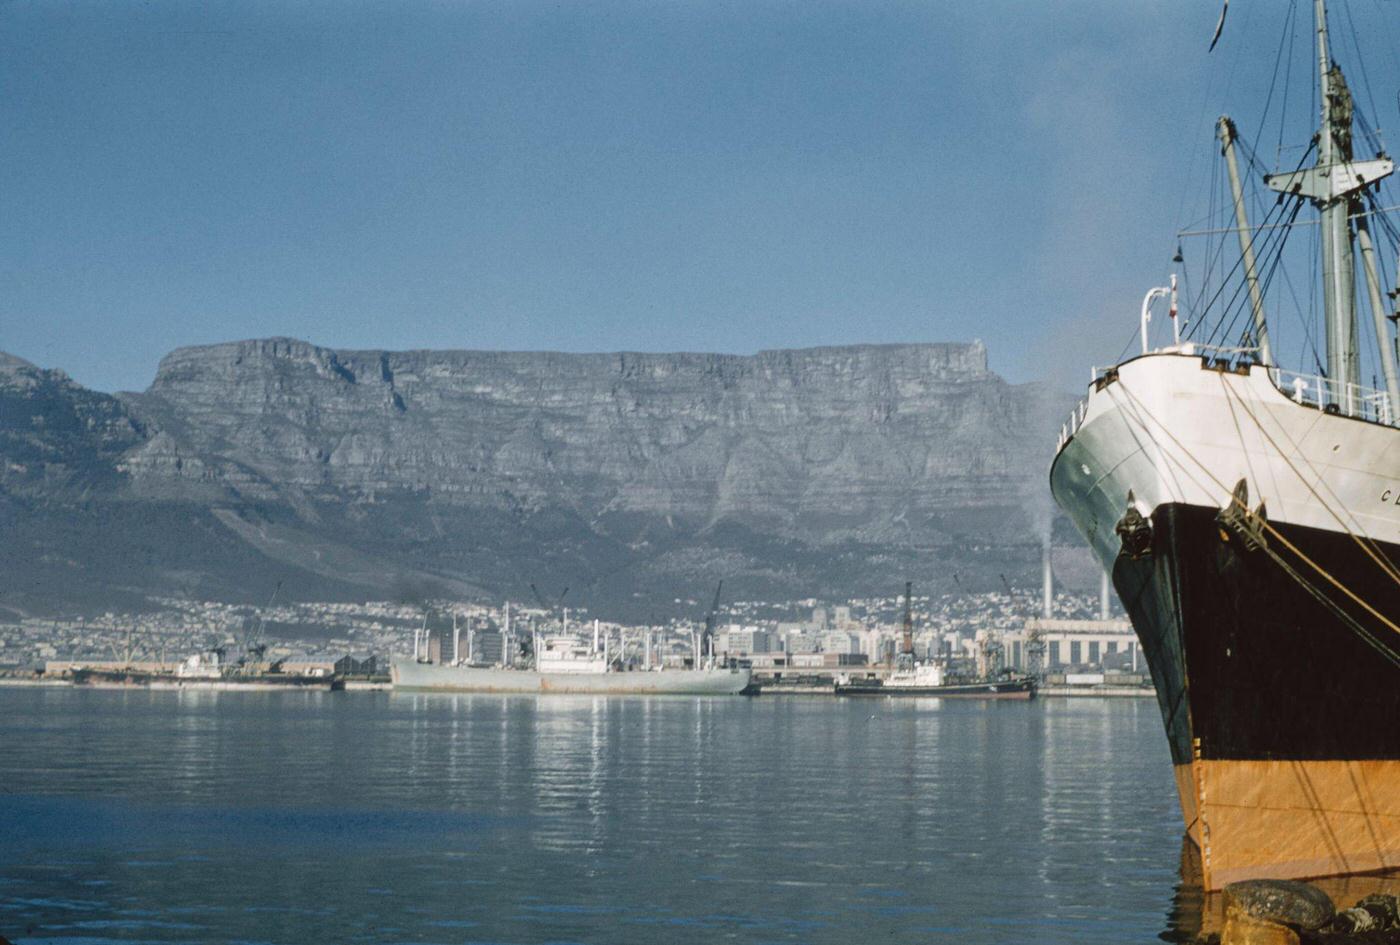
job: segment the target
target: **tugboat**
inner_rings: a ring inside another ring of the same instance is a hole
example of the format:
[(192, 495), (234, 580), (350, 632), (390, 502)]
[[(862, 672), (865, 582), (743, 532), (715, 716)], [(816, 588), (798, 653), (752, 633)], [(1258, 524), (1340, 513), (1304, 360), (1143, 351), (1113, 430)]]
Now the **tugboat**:
[(1034, 681), (1031, 677), (1011, 676), (1000, 679), (992, 679), (964, 682), (945, 682), (940, 666), (920, 665), (910, 674), (893, 673), (883, 681), (878, 679), (849, 679), (835, 683), (835, 693), (839, 695), (864, 696), (966, 698), (989, 699), (1015, 699), (1028, 700), (1034, 697), (1036, 690)]
[[(1109, 572), (1137, 632), (1156, 688), (1187, 833), (1200, 852), (1206, 890), (1244, 879), (1314, 877), (1400, 868), (1400, 534), (1400, 397), (1394, 329), (1400, 295), (1383, 282), (1377, 242), (1394, 253), (1400, 232), (1386, 213), (1398, 202), (1377, 193), (1395, 167), (1359, 107), (1330, 51), (1326, 4), (1313, 0), (1319, 130), (1297, 164), (1261, 179), (1277, 196), (1264, 226), (1250, 227), (1236, 154), (1244, 146), (1231, 119), (1216, 124), (1230, 191), (1208, 234), (1221, 234), (1209, 289), (1188, 302), (1189, 332), (1177, 316), (1177, 277), (1146, 294), (1139, 315), (1142, 351), (1137, 357), (1095, 372), (1087, 395), (1063, 429), (1049, 478), (1053, 495)], [(1294, 305), (1306, 331), (1309, 269), (1321, 276), (1323, 336), (1292, 347), (1317, 373), (1284, 368), (1269, 315)], [(1288, 269), (1282, 244), (1295, 226), (1316, 226), (1321, 259), (1277, 284), (1271, 277)], [(1170, 298), (1171, 345), (1153, 349), (1148, 331), (1152, 305)], [(1369, 303), (1370, 343), (1361, 345), (1358, 293)], [(1385, 387), (1363, 387), (1363, 356)], [(1238, 240), (1239, 255), (1221, 262), (1226, 246)], [(1295, 220), (1306, 206), (1318, 212), (1316, 221)]]
[(983, 677), (973, 679), (949, 678), (943, 663), (936, 659), (920, 662), (915, 659), (913, 642), (912, 599), (912, 582), (906, 582), (903, 634), (894, 672), (883, 679), (841, 677), (835, 683), (834, 690), (837, 695), (866, 696), (908, 696), (921, 697), (997, 699), (1031, 699), (1035, 693), (1035, 681), (1031, 677), (1013, 675), (997, 666), (998, 660), (983, 660)]

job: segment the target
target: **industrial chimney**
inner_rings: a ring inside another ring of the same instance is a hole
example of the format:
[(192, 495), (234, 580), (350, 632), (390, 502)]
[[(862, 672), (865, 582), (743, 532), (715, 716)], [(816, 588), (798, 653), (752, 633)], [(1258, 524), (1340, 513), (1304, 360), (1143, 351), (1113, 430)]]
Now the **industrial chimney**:
[(1100, 611), (1100, 619), (1106, 621), (1110, 619), (1111, 615), (1110, 590), (1110, 584), (1108, 572), (1106, 570), (1101, 574)]
[(1050, 545), (1047, 541), (1043, 546), (1043, 616), (1046, 620), (1053, 618), (1053, 582)]
[(914, 650), (913, 643), (912, 598), (912, 582), (906, 582), (902, 642), (901, 640), (900, 654), (912, 658)]

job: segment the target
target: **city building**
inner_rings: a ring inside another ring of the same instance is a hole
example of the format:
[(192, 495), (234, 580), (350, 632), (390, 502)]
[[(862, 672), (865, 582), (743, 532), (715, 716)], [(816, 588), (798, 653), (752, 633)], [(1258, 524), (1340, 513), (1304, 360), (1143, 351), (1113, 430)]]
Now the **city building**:
[(716, 641), (717, 651), (730, 656), (745, 656), (753, 654), (770, 653), (773, 649), (773, 636), (768, 630), (755, 626), (745, 626), (731, 625), (719, 634)]
[(1054, 672), (1081, 670), (1137, 672), (1142, 669), (1137, 640), (1127, 619), (1083, 620), (1034, 618), (1028, 621), (1022, 630), (1006, 633), (1004, 640), (1007, 660), (1012, 667), (1022, 672), (1030, 670), (1028, 643), (1037, 635), (1043, 648), (1041, 672)]

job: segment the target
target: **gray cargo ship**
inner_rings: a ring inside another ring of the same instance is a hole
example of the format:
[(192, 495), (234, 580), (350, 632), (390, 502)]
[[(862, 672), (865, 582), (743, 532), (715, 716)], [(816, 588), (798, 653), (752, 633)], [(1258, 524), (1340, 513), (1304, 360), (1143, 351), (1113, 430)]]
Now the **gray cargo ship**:
[(749, 669), (717, 667), (710, 669), (676, 669), (555, 673), (532, 670), (421, 663), (401, 657), (391, 663), (391, 674), (395, 690), (425, 690), (498, 693), (649, 694), (697, 694), (728, 695), (739, 694), (748, 687), (751, 678)]
[(566, 635), (543, 639), (537, 647), (530, 668), (473, 665), (469, 663), (433, 663), (419, 656), (391, 660), (391, 676), (395, 690), (443, 691), (497, 693), (654, 694), (737, 695), (749, 687), (750, 669), (718, 665), (695, 668), (622, 668), (588, 644)]
[(343, 682), (331, 675), (314, 675), (282, 672), (281, 661), (266, 663), (243, 660), (233, 663), (224, 662), (222, 649), (194, 655), (173, 667), (148, 668), (130, 665), (106, 666), (73, 666), (69, 672), (72, 684), (97, 688), (189, 689), (246, 691), (253, 690), (335, 690), (344, 688)]

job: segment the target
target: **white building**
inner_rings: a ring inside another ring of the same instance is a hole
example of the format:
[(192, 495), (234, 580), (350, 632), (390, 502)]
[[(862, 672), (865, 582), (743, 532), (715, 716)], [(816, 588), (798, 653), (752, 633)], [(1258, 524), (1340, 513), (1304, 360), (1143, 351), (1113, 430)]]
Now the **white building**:
[(1027, 645), (1033, 634), (1037, 634), (1044, 648), (1041, 669), (1047, 672), (1078, 668), (1119, 669), (1136, 673), (1144, 669), (1139, 652), (1137, 639), (1127, 619), (1094, 620), (1037, 619), (1028, 620), (1025, 629), (1005, 634), (1006, 657), (1012, 666), (1023, 671), (1029, 668)]
[(860, 636), (856, 634), (838, 630), (833, 630), (822, 634), (820, 638), (820, 646), (821, 652), (827, 653), (850, 654), (862, 652)]
[(770, 653), (773, 648), (772, 634), (767, 630), (754, 626), (739, 627), (738, 625), (731, 625), (717, 636), (716, 645), (720, 653), (732, 656), (741, 656), (759, 653)]
[(793, 654), (803, 654), (819, 652), (819, 638), (817, 634), (805, 632), (801, 630), (794, 630), (782, 635), (786, 652)]

